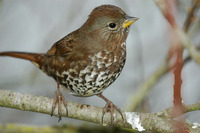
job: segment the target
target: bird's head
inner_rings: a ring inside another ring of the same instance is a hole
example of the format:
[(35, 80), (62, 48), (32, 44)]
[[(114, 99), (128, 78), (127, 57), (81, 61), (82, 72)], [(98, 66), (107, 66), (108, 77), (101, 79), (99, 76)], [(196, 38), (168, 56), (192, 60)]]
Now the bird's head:
[(103, 41), (108, 43), (111, 42), (116, 42), (116, 41), (120, 43), (125, 41), (127, 37), (130, 27), (131, 24), (135, 22), (139, 18), (128, 16), (121, 8), (111, 5), (104, 5), (97, 7), (93, 10), (89, 16), (88, 20), (86, 22), (82, 27), (86, 32), (90, 34), (91, 37), (97, 41)]

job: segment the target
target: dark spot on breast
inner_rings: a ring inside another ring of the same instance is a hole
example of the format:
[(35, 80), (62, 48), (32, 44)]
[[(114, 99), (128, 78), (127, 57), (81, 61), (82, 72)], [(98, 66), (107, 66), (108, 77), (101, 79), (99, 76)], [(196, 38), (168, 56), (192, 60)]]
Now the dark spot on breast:
[(101, 76), (103, 77), (108, 76), (108, 75), (109, 74), (105, 73)]
[(85, 85), (83, 85), (82, 89), (84, 90), (86, 90), (84, 89), (88, 87)]
[(73, 90), (73, 86), (71, 85), (69, 85), (69, 87), (72, 91)]
[(84, 79), (82, 82), (80, 82), (78, 83), (83, 85), (87, 83), (86, 82)]
[(105, 57), (106, 55), (106, 51), (102, 51), (101, 54), (102, 57)]
[(89, 87), (88, 90), (91, 90), (92, 88), (93, 87)]
[(79, 83), (78, 80), (74, 80), (75, 84), (78, 84)]
[(70, 76), (74, 78), (78, 77), (78, 76), (75, 72), (72, 72), (71, 71)]
[(101, 63), (100, 66), (100, 68), (106, 68), (106, 64), (105, 63)]
[(81, 79), (85, 79), (86, 74), (82, 74), (84, 75), (80, 76)]
[(69, 86), (70, 82), (69, 79), (68, 81), (67, 79), (66, 81)]
[(99, 75), (94, 75), (93, 80), (96, 81), (96, 80), (98, 76)]
[(84, 91), (83, 94), (84, 95), (88, 94), (87, 91)]
[(93, 92), (94, 93), (98, 90), (96, 89), (92, 90)]
[(98, 82), (103, 82), (105, 80), (103, 79), (102, 79)]
[(64, 75), (64, 76), (65, 81), (68, 77), (68, 75)]
[(91, 67), (87, 70), (91, 72), (94, 70), (94, 67)]
[(73, 82), (73, 78), (70, 77), (69, 79), (72, 83)]
[(75, 92), (73, 88), (68, 88), (72, 91), (70, 92)]
[(89, 83), (92, 87), (92, 83), (94, 82), (90, 81), (89, 82)]
[(76, 84), (73, 85), (76, 87), (78, 87), (78, 85)]

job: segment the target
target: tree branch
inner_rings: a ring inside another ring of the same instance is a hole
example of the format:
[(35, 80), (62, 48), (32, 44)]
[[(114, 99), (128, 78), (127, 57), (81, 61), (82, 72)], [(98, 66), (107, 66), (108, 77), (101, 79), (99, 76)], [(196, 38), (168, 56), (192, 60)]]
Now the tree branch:
[[(124, 118), (125, 118), (125, 122), (124, 123), (120, 116), (121, 115), (116, 112), (114, 114), (114, 125), (115, 127), (119, 127), (133, 129), (141, 131), (144, 130), (150, 131), (165, 132), (174, 132), (174, 128), (172, 122), (175, 121), (166, 115), (168, 113), (162, 113), (163, 111), (160, 113), (145, 113), (127, 112), (123, 112)], [(3, 107), (12, 108), (24, 111), (29, 111), (41, 113), (50, 115), (51, 111), (51, 108), (53, 100), (46, 97), (40, 96), (35, 96), (28, 94), (22, 94), (7, 90), (1, 90), (0, 88), (0, 106)], [(69, 113), (67, 117), (86, 121), (101, 124), (102, 112), (102, 108), (97, 107), (88, 105), (79, 104), (77, 103), (67, 102), (68, 106)], [(109, 112), (105, 114), (104, 118), (104, 122), (103, 126), (110, 126), (110, 114)], [(188, 112), (190, 111), (199, 110), (200, 108), (200, 103), (191, 106), (189, 106)], [(189, 128), (190, 132), (200, 132), (200, 127), (192, 128), (193, 125), (187, 124), (188, 128)], [(66, 118), (65, 110), (64, 106), (62, 106), (62, 112), (61, 116)], [(58, 116), (57, 108), (56, 110), (55, 108), (54, 116)], [(167, 116), (162, 115), (160, 114), (164, 114)], [(190, 109), (193, 108), (192, 110)]]

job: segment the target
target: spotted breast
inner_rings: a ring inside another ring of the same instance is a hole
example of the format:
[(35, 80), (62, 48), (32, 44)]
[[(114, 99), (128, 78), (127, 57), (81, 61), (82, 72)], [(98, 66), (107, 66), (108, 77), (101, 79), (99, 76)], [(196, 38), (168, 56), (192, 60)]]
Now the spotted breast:
[(88, 56), (89, 61), (84, 69), (82, 65), (87, 62), (83, 61), (80, 61), (79, 65), (69, 69), (68, 71), (63, 71), (62, 74), (56, 75), (60, 77), (62, 77), (58, 79), (61, 85), (63, 85), (65, 88), (70, 89), (72, 95), (79, 96), (85, 96), (83, 97), (95, 95), (99, 93), (100, 93), (112, 83), (115, 81), (115, 80), (119, 75), (125, 63), (126, 58), (125, 43), (122, 43), (121, 47), (118, 52), (115, 53), (106, 51), (107, 50), (101, 51), (100, 51), (96, 54)]

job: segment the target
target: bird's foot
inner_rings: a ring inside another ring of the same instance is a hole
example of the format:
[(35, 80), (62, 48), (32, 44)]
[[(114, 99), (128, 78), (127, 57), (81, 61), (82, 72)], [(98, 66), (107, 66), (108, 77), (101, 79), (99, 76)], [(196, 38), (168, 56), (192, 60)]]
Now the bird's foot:
[(58, 122), (60, 122), (61, 118), (61, 106), (62, 102), (64, 106), (65, 106), (66, 110), (66, 116), (68, 116), (67, 102), (66, 104), (65, 99), (60, 91), (59, 87), (59, 83), (58, 86), (56, 93), (56, 97), (54, 99), (52, 106), (51, 116), (53, 116), (53, 113), (56, 107), (57, 102), (58, 104), (58, 112), (59, 118)]
[(118, 107), (114, 104), (113, 103), (113, 102), (109, 100), (100, 93), (101, 94), (96, 95), (98, 96), (105, 100), (106, 102), (106, 104), (104, 108), (103, 107), (102, 116), (102, 123), (103, 125), (103, 121), (105, 113), (106, 112), (109, 110), (110, 112), (111, 121), (111, 125), (113, 128), (114, 116), (114, 109), (118, 111), (120, 114), (124, 122), (124, 118), (122, 113), (119, 107)]

